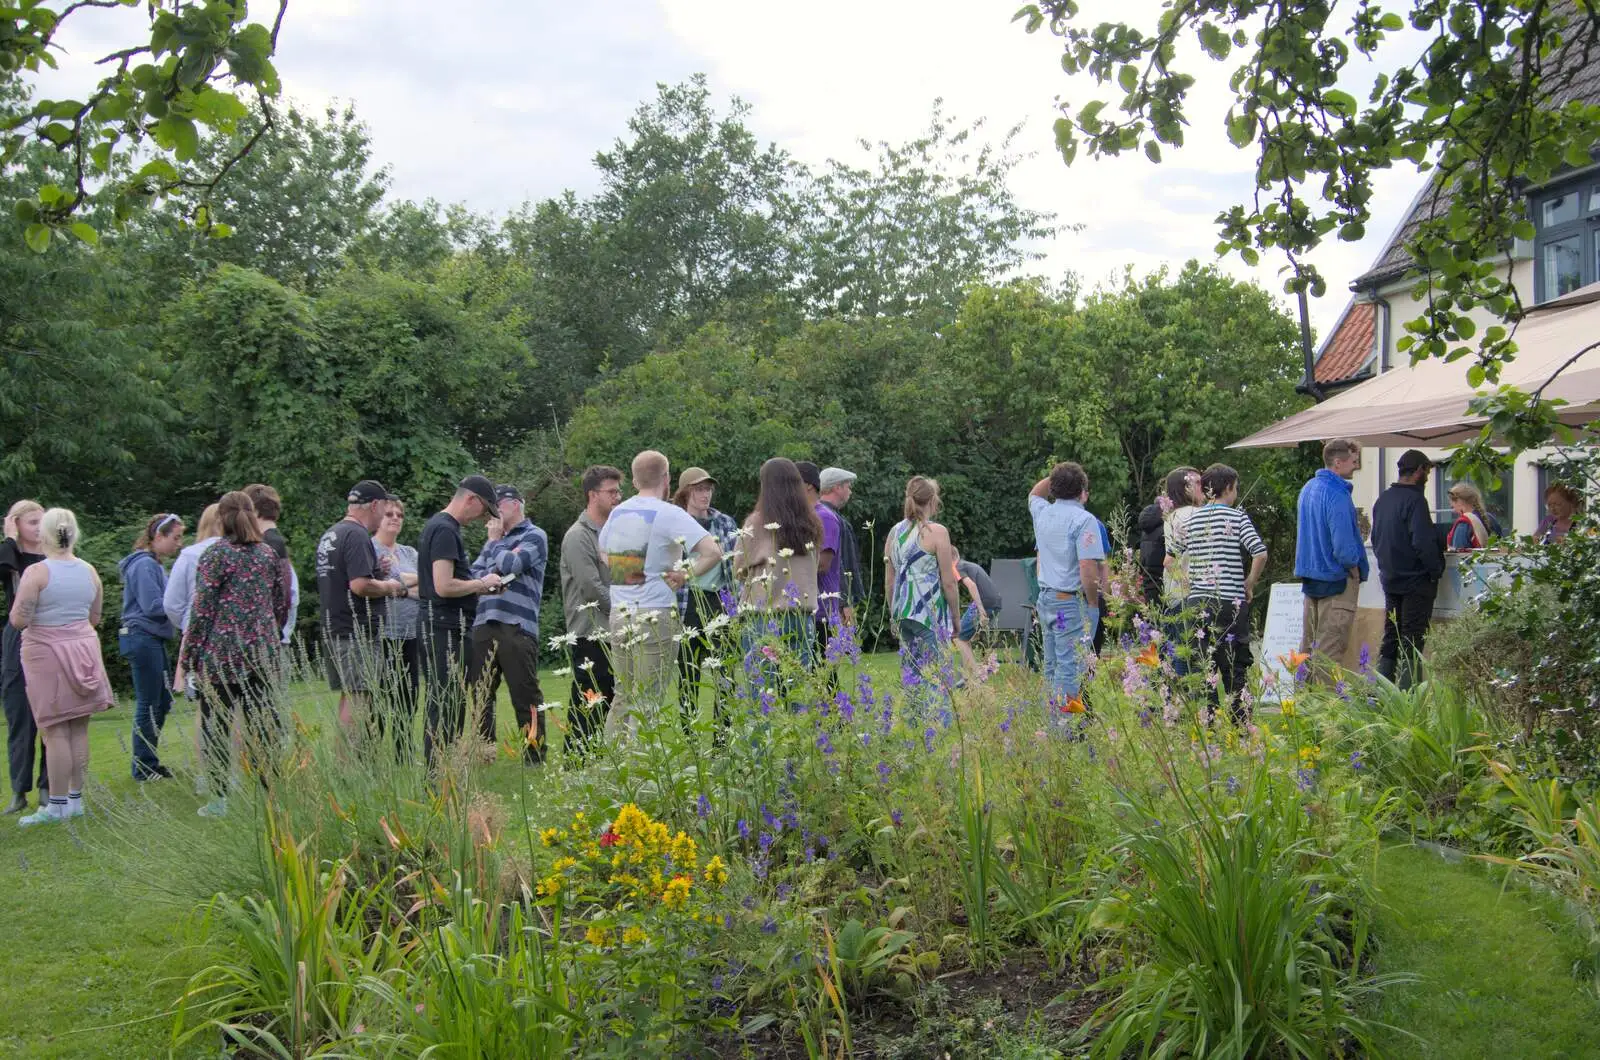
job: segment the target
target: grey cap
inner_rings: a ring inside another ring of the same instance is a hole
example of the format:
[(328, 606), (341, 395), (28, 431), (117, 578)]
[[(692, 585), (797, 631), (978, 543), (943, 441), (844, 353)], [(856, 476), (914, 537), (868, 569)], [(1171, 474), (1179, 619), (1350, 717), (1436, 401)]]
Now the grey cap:
[(820, 490), (826, 491), (836, 486), (844, 484), (852, 484), (857, 478), (856, 474), (847, 470), (837, 467), (828, 467), (821, 470), (820, 475)]

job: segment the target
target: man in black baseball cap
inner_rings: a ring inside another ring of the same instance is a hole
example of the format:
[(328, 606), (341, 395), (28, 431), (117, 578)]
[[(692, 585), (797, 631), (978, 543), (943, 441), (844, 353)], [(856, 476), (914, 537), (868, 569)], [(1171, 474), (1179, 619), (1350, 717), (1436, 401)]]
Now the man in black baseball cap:
[(1377, 670), (1383, 676), (1407, 688), (1415, 681), (1416, 661), (1422, 652), (1445, 562), (1442, 538), (1435, 524), (1425, 488), (1432, 465), (1430, 457), (1415, 448), (1403, 453), (1397, 462), (1398, 480), (1374, 502), (1371, 539), (1385, 598), (1385, 629)]
[(453, 744), (460, 736), (465, 722), (467, 665), (465, 647), (474, 620), (478, 595), (499, 590), (501, 578), (494, 572), (473, 576), (460, 530), (463, 524), (497, 516), (498, 506), (494, 485), (482, 475), (474, 474), (461, 479), (447, 507), (427, 520), (418, 542), (418, 594), (421, 605), (426, 652), (424, 657), (427, 682), (424, 740), (424, 753), (432, 767), (438, 743)]
[(487, 515), (482, 517), (492, 517), (498, 512), (498, 499), (495, 486), (488, 478), (482, 475), (475, 474), (464, 477), (458, 484), (458, 491), (465, 491), (484, 503)]
[(347, 492), (347, 514), (320, 536), (315, 555), (315, 568), (321, 613), (323, 647), (329, 688), (340, 694), (338, 710), (339, 721), (347, 732), (359, 724), (381, 732), (385, 720), (374, 712), (369, 692), (376, 680), (378, 628), (384, 609), (382, 598), (405, 594), (404, 586), (381, 571), (371, 540), (392, 495), (376, 480), (361, 480)]

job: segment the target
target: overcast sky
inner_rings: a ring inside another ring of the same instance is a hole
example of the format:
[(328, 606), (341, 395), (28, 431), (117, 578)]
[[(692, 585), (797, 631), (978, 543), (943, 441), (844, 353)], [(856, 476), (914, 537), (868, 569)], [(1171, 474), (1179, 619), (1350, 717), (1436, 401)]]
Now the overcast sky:
[[(1009, 20), (1020, 0), (814, 0), (798, 5), (726, 0), (615, 0), (607, 4), (527, 0), (291, 0), (277, 61), (287, 95), (312, 107), (329, 100), (352, 101), (371, 130), (375, 160), (391, 168), (395, 197), (463, 202), (475, 210), (501, 213), (523, 201), (596, 186), (592, 157), (624, 131), (626, 119), (657, 85), (704, 71), (718, 100), (737, 94), (751, 104), (753, 131), (814, 166), (831, 157), (864, 162), (857, 139), (903, 141), (925, 128), (935, 97), (959, 119), (986, 118), (996, 136), (1019, 120), (1027, 123), (1019, 144), (1035, 156), (1015, 173), (1014, 185), (1022, 202), (1084, 227), (1045, 244), (1038, 270), (1054, 277), (1073, 269), (1091, 288), (1131, 265), (1140, 272), (1192, 258), (1214, 262), (1217, 212), (1251, 195), (1250, 156), (1231, 148), (1221, 130), (1228, 99), (1223, 66), (1199, 61), (1190, 65), (1212, 74), (1195, 89), (1186, 146), (1157, 167), (1138, 155), (1100, 162), (1082, 155), (1069, 170), (1054, 149), (1051, 127), (1056, 97), (1091, 99), (1092, 86), (1061, 73), (1059, 43), (1046, 34), (1030, 36)], [(1379, 184), (1374, 220), (1363, 243), (1325, 246), (1314, 258), (1329, 280), (1329, 294), (1312, 305), (1318, 333), (1332, 325), (1347, 298), (1347, 283), (1373, 260), (1421, 181), (1414, 173), (1394, 173)], [(137, 26), (143, 8), (110, 13), (89, 10), (73, 16), (61, 78), (84, 83), (90, 61)], [(1160, 0), (1095, 0), (1084, 7), (1152, 26)], [(1224, 269), (1281, 291), (1281, 257), (1252, 271), (1231, 259)], [(270, 5), (258, 0), (253, 12), (263, 18)]]

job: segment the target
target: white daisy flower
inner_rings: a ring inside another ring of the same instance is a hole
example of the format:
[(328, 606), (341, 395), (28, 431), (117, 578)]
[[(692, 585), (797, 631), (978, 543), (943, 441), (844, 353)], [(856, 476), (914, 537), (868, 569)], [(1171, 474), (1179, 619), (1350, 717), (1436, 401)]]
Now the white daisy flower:
[(781, 548), (777, 554), (779, 558), (790, 558), (796, 554), (792, 548)]
[(764, 528), (769, 531), (777, 531), (780, 527), (781, 524), (775, 522), (764, 524)]
[(552, 671), (553, 676), (562, 677), (572, 676), (573, 671), (572, 667), (569, 666), (556, 669), (557, 670)]

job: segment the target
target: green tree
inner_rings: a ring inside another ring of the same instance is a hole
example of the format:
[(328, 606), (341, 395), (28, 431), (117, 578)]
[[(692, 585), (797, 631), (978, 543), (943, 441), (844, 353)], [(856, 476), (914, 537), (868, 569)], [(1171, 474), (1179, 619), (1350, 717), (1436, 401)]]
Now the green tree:
[[(272, 62), (288, 0), (279, 0), (271, 26), (248, 22), (243, 0), (146, 0), (149, 32), (96, 60), (107, 72), (93, 92), (81, 99), (39, 99), (26, 111), (8, 118), (0, 167), (8, 167), (30, 141), (55, 149), (64, 159), (64, 179), (33, 183), (14, 206), (28, 246), (42, 252), (62, 226), (83, 241), (97, 242), (99, 226), (80, 218), (96, 186), (104, 181), (111, 217), (119, 222), (180, 189), (198, 193), (190, 219), (203, 230), (225, 236), (228, 226), (214, 223), (207, 202), (218, 182), (255, 144), (251, 139), (221, 159), (205, 159), (201, 147), (202, 129), (230, 135), (255, 105), (263, 130), (270, 128), (280, 84)], [(54, 66), (55, 38), (65, 21), (89, 9), (138, 5), (138, 0), (78, 0), (64, 5), (25, 0), (0, 14), (0, 78), (9, 82)]]
[(284, 493), (287, 521), (296, 534), (309, 534), (334, 516), (351, 481), (374, 476), (408, 497), (431, 501), (442, 496), (457, 476), (486, 465), (514, 440), (515, 410), (534, 368), (510, 321), (462, 305), (447, 288), (393, 274), (351, 270), (312, 299), (254, 271), (224, 265), (177, 303), (170, 316), (169, 336), (193, 419), (216, 455), (216, 488), (267, 480)]
[(805, 192), (805, 297), (810, 311), (822, 315), (902, 315), (929, 309), (948, 319), (959, 307), (969, 284), (998, 278), (1038, 256), (1026, 244), (1056, 234), (1052, 215), (1021, 207), (1007, 181), (1022, 157), (1012, 148), (1020, 126), (1008, 130), (998, 145), (975, 142), (983, 121), (964, 127), (945, 114), (937, 100), (927, 132), (903, 144), (877, 143), (875, 165), (868, 169), (832, 159)]
[[(155, 470), (176, 456), (173, 434), (178, 421), (169, 403), (168, 376), (159, 358), (152, 356), (144, 336), (124, 313), (135, 279), (83, 245), (67, 244), (46, 258), (25, 247), (23, 235), (28, 222), (9, 215), (0, 220), (0, 359), (6, 384), (0, 388), (0, 496), (34, 495), (45, 501), (108, 512), (126, 503), (126, 493), (165, 477)], [(51, 149), (29, 144), (0, 175), (0, 196), (15, 197), (45, 182), (65, 180), (63, 159)], [(0, 107), (26, 108), (25, 93), (15, 86), (0, 93), (12, 97)], [(85, 219), (101, 220), (90, 207)]]
[(771, 144), (763, 148), (743, 122), (750, 107), (735, 98), (724, 116), (714, 109), (704, 75), (698, 75), (677, 86), (660, 85), (657, 100), (641, 107), (629, 121), (629, 136), (595, 157), (602, 188), (588, 209), (602, 237), (604, 274), (613, 286), (612, 296), (626, 298), (626, 322), (648, 339), (687, 335), (726, 304), (789, 288), (795, 278), (792, 189), (798, 170), (786, 153)]

